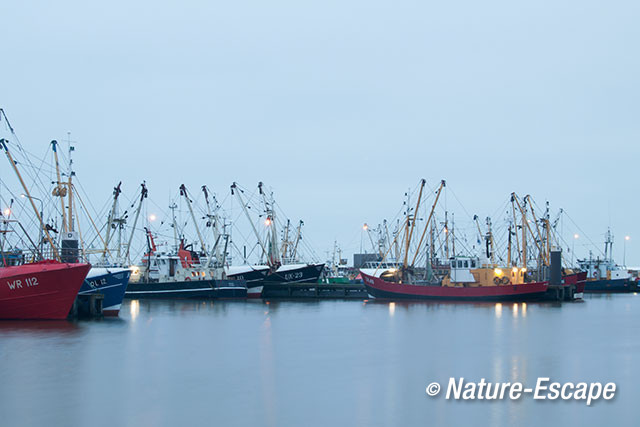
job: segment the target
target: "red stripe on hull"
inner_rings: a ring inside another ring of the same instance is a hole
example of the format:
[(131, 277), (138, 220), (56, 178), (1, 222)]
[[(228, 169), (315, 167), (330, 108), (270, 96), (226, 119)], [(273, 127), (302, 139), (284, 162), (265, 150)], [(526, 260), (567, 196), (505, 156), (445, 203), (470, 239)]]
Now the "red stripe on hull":
[(260, 299), (261, 297), (261, 293), (247, 293), (247, 298), (252, 299)]
[(548, 287), (548, 282), (539, 282), (516, 285), (489, 286), (475, 287), (461, 287), (427, 286), (387, 282), (379, 278), (374, 277), (361, 272), (364, 283), (370, 292), (387, 297), (410, 298), (420, 299), (479, 300), (489, 299), (494, 300), (501, 300), (499, 299), (511, 300), (519, 298), (527, 298), (538, 297), (544, 295)]
[(262, 297), (263, 286), (259, 286), (255, 287), (250, 287), (247, 289), (247, 293), (246, 297), (249, 298), (254, 299), (258, 299)]
[(0, 319), (65, 319), (69, 313), (74, 300), (91, 266), (87, 264), (69, 264), (52, 261), (42, 262), (2, 268), (0, 270)]

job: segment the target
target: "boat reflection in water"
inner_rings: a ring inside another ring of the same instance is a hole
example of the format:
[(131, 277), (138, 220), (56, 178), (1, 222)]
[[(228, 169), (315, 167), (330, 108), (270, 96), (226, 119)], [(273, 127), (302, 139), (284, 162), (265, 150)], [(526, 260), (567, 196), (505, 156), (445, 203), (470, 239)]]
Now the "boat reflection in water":
[[(544, 424), (604, 425), (614, 419), (618, 425), (635, 425), (637, 413), (623, 408), (634, 408), (635, 394), (621, 392), (613, 402), (598, 402), (582, 412), (571, 402), (542, 403), (534, 400), (483, 402), (459, 402), (425, 396), (424, 389), (431, 381), (439, 382), (444, 389), (451, 377), (470, 381), (519, 382), (531, 387), (539, 376), (561, 381), (589, 381), (598, 377), (616, 383), (620, 390), (632, 390), (640, 380), (640, 372), (635, 361), (637, 346), (635, 334), (612, 332), (611, 324), (633, 325), (640, 306), (640, 298), (618, 294), (597, 299), (598, 304), (500, 303), (409, 301), (367, 301), (362, 303), (340, 300), (300, 301), (199, 301), (133, 300), (124, 302), (119, 320), (106, 318), (99, 321), (59, 322), (6, 322), (0, 326), (0, 379), (0, 407), (5, 425), (20, 425), (28, 408), (36, 400), (40, 409), (29, 414), (33, 425), (73, 424), (73, 420), (85, 420), (104, 410), (104, 401), (113, 402), (120, 409), (109, 413), (109, 424), (122, 425), (174, 424), (249, 425), (474, 425), (480, 418), (484, 424), (534, 426)], [(69, 395), (51, 390), (78, 389), (86, 391)]]

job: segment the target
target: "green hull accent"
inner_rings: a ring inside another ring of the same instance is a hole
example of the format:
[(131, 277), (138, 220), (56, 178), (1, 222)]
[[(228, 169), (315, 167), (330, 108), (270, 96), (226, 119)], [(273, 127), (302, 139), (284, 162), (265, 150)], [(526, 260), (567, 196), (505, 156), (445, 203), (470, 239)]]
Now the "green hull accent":
[(329, 278), (324, 278), (319, 280), (319, 283), (338, 284), (349, 284), (350, 282), (349, 278), (345, 277), (327, 277)]

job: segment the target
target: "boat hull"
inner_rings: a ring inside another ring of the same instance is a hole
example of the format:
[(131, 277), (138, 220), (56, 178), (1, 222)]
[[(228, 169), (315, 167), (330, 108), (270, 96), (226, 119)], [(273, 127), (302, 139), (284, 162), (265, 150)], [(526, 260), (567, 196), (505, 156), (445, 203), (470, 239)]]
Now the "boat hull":
[(106, 316), (117, 316), (129, 282), (131, 271), (127, 269), (117, 268), (112, 269), (104, 268), (92, 268), (84, 281), (79, 293), (79, 295), (101, 294), (104, 296), (103, 303), (103, 314)]
[(585, 291), (586, 282), (587, 278), (587, 272), (580, 272), (562, 276), (563, 284), (565, 288), (572, 289), (571, 293), (565, 297), (570, 300), (577, 299), (581, 299)]
[(217, 298), (247, 298), (247, 292), (246, 282), (238, 280), (200, 280), (196, 281), (156, 282), (142, 282), (130, 283), (125, 293), (125, 297), (131, 299), (161, 298), (162, 299)]
[(227, 273), (227, 278), (231, 280), (240, 280), (245, 281), (247, 288), (247, 298), (260, 298), (261, 296), (264, 282), (269, 272), (268, 267), (258, 268), (253, 268), (248, 265), (246, 270), (232, 273), (230, 272)]
[(47, 319), (58, 320), (67, 318), (73, 303), (91, 266), (87, 264), (69, 264), (50, 261), (36, 263), (10, 267), (0, 268), (0, 319)]
[(246, 281), (247, 285), (247, 298), (261, 298), (264, 285), (270, 283), (317, 283), (324, 268), (324, 264), (305, 264), (293, 267), (290, 265), (285, 265), (278, 268), (275, 272), (269, 273), (269, 269), (252, 269), (245, 272), (228, 274), (227, 277), (231, 279), (241, 279)]
[(634, 292), (638, 291), (638, 286), (634, 281), (624, 278), (626, 279), (600, 280), (592, 280), (586, 281), (584, 292), (587, 293), (617, 293)]
[(278, 283), (317, 283), (324, 268), (324, 264), (309, 264), (294, 268), (291, 268), (287, 265), (282, 266), (275, 271), (271, 273), (265, 278), (265, 282)]
[(471, 301), (519, 301), (543, 299), (549, 287), (547, 282), (538, 282), (515, 285), (485, 286), (479, 287), (463, 287), (429, 286), (396, 283), (388, 282), (376, 277), (361, 272), (365, 287), (370, 296), (381, 299), (403, 299), (426, 300)]

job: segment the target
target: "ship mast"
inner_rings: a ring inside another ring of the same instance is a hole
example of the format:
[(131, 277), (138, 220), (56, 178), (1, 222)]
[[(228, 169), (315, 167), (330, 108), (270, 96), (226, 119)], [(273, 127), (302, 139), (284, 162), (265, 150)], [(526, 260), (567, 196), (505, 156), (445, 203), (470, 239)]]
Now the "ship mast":
[(247, 206), (244, 202), (240, 194), (242, 191), (237, 187), (237, 183), (234, 182), (231, 186), (231, 194), (237, 196), (245, 214), (252, 228), (265, 257), (267, 255), (267, 251), (265, 246), (260, 235), (257, 230), (248, 211)]
[(450, 257), (449, 250), (449, 237), (448, 216), (448, 211), (445, 211), (444, 231), (445, 235), (445, 254), (447, 261)]
[(292, 262), (295, 262), (297, 255), (297, 250), (299, 242), (301, 239), (301, 228), (304, 224), (302, 220), (300, 220), (297, 229), (296, 238), (292, 254)]
[(452, 213), (452, 220), (450, 234), (451, 234), (452, 246), (452, 255), (455, 259), (456, 254), (455, 247), (455, 236), (454, 232), (455, 230), (455, 226), (454, 213)]
[[(369, 239), (372, 246), (373, 251), (376, 251), (376, 243), (375, 245), (372, 235), (371, 237), (371, 232), (370, 228), (366, 222), (363, 226), (363, 227)], [(379, 239), (378, 249), (378, 253), (379, 253), (381, 257), (383, 254), (381, 249), (382, 245), (381, 246), (380, 241)]]
[(70, 132), (68, 132), (67, 142), (69, 146), (68, 149), (69, 153), (68, 182), (67, 184), (68, 188), (68, 232), (74, 232), (73, 213), (73, 196), (72, 177), (76, 174), (73, 170), (73, 161), (71, 157), (71, 153), (75, 148), (71, 145)]
[(428, 229), (435, 211), (435, 209), (443, 189), (446, 185), (445, 180), (442, 180), (439, 187), (436, 192), (436, 196), (430, 212), (419, 241), (413, 258), (411, 264), (412, 265), (414, 264), (419, 253), (423, 240)]
[(139, 200), (138, 205), (136, 210), (133, 224), (130, 236), (128, 241), (126, 250), (124, 258), (130, 265), (130, 249), (133, 238), (139, 217), (142, 205), (143, 199), (147, 198), (148, 192), (144, 180), (141, 186), (141, 191)]
[[(219, 226), (219, 218), (217, 214), (217, 201), (216, 204), (216, 214), (212, 214), (210, 206), (208, 190), (206, 186), (202, 186), (202, 190), (204, 194), (206, 206), (207, 206), (207, 216), (208, 220), (206, 225), (211, 226), (214, 238), (214, 245), (208, 258), (206, 267), (209, 267), (212, 260), (215, 256), (216, 262), (220, 262), (219, 251), (219, 243), (221, 236), (218, 228)], [(215, 196), (213, 196), (215, 201), (216, 201)]]
[(337, 273), (336, 254), (337, 245), (337, 241), (335, 240), (334, 239), (333, 254), (332, 252), (331, 266), (331, 270), (332, 274), (336, 275)]
[(180, 193), (185, 199), (197, 233), (198, 237), (200, 241), (203, 252), (207, 253), (205, 243), (201, 233), (200, 232), (194, 213), (192, 207), (192, 202), (188, 196), (187, 190), (184, 184), (182, 184), (179, 189), (180, 189)]
[(540, 247), (540, 242), (536, 238), (527, 219), (527, 197), (523, 198), (524, 207), (520, 204), (516, 195), (512, 193), (513, 197), (518, 208), (521, 212), (523, 225), (522, 230), (523, 252), (523, 267), (526, 268), (527, 267), (526, 250), (527, 250), (526, 243), (526, 231), (528, 230), (531, 235), (534, 239), (534, 242), (540, 254), (541, 254), (545, 251)]
[(60, 198), (63, 232), (69, 231), (67, 226), (66, 209), (65, 205), (64, 198), (67, 194), (67, 190), (65, 187), (66, 183), (63, 183), (61, 177), (59, 161), (57, 149), (58, 144), (56, 140), (52, 140), (51, 143), (54, 156), (56, 170), (57, 180), (56, 185), (58, 185), (54, 189), (52, 194)]
[(281, 251), (283, 259), (287, 259), (287, 255), (289, 243), (289, 237), (290, 221), (291, 220), (287, 219), (287, 223), (285, 227), (284, 232), (283, 238), (282, 247)]
[[(532, 216), (535, 226), (537, 234), (537, 239), (536, 244), (538, 247), (540, 253), (540, 257), (543, 261), (544, 265), (549, 266), (550, 264), (549, 254), (546, 249), (546, 245), (544, 241), (544, 237), (539, 227), (537, 218), (533, 207), (533, 203), (530, 195), (526, 195), (524, 199), (528, 203)], [(535, 235), (534, 238), (535, 241)]]
[(118, 187), (114, 187), (113, 194), (113, 200), (112, 207), (109, 214), (108, 218), (105, 243), (103, 254), (103, 262), (107, 261), (106, 260), (106, 255), (108, 251), (108, 245), (110, 240), (111, 234), (111, 230), (114, 223), (115, 215), (117, 204), (118, 198), (121, 192), (121, 180), (117, 186)]
[(507, 265), (512, 268), (511, 252), (512, 254), (512, 228), (511, 224), (509, 224), (508, 231), (508, 241), (507, 260)]
[(514, 226), (513, 234), (516, 238), (516, 253), (520, 255), (520, 245), (518, 236), (517, 231), (517, 225), (515, 201), (515, 193), (512, 193), (511, 196), (512, 211), (513, 217), (513, 228)]
[(172, 225), (174, 237), (174, 247), (177, 252), (178, 249), (178, 236), (177, 223), (175, 214), (175, 210), (176, 210), (178, 206), (174, 201), (169, 207), (170, 210), (171, 208), (172, 216)]
[(612, 251), (613, 239), (610, 228), (609, 227), (606, 234), (605, 243), (605, 251), (604, 255), (605, 260), (608, 264), (612, 264), (613, 262)]
[(434, 238), (434, 231), (433, 222), (430, 227), (430, 235), (429, 250), (430, 256), (431, 268), (432, 268), (435, 261), (436, 255), (434, 244), (435, 243)]
[(262, 195), (267, 217), (265, 222), (269, 230), (270, 240), (268, 256), (270, 265), (273, 266), (278, 266), (281, 262), (277, 238), (277, 230), (274, 205), (273, 200), (269, 200), (263, 189), (263, 182), (258, 183), (259, 194)]
[[(417, 217), (424, 187), (426, 183), (426, 179), (422, 179), (420, 183), (420, 187), (415, 209), (413, 212), (413, 216), (412, 218), (409, 205), (407, 203), (407, 229), (409, 226), (409, 222), (411, 222), (411, 227), (406, 240), (405, 247), (405, 253), (403, 265), (407, 267), (409, 251), (410, 244), (417, 219)], [(413, 219), (413, 221), (410, 220)]]
[(17, 176), (22, 186), (26, 196), (29, 200), (33, 210), (37, 217), (41, 227), (47, 240), (51, 247), (53, 252), (54, 258), (59, 260), (60, 258), (59, 254), (56, 247), (40, 214), (20, 173), (7, 145), (8, 141), (5, 139), (0, 139), (0, 144), (4, 150), (8, 160)]
[(487, 233), (483, 233), (480, 226), (477, 215), (474, 215), (473, 220), (475, 221), (479, 235), (479, 239), (484, 240), (485, 244), (485, 250), (487, 259), (493, 264), (494, 263), (493, 258), (494, 257), (493, 252), (493, 240), (491, 232), (491, 224), (489, 216), (486, 220), (488, 229)]
[[(416, 259), (420, 252), (420, 248), (424, 239), (435, 210), (438, 201), (443, 188), (445, 187), (445, 182), (443, 179), (437, 191), (434, 203), (432, 207), (424, 228), (414, 255), (411, 262), (411, 266), (415, 265)], [(396, 245), (401, 233), (399, 223), (398, 226), (398, 231), (395, 235), (394, 241), (392, 242), (387, 251), (378, 264), (376, 270), (382, 266), (382, 264), (386, 259), (394, 245)], [(401, 267), (403, 267), (403, 277), (407, 269), (408, 265), (405, 264)], [(408, 231), (404, 234), (408, 237)], [(407, 230), (404, 223), (403, 227)]]
[(383, 241), (379, 246), (379, 253), (381, 257), (384, 256), (384, 252), (391, 241), (390, 238), (387, 220), (385, 218), (383, 221), (383, 231), (382, 229), (383, 237)]

